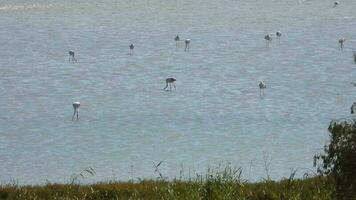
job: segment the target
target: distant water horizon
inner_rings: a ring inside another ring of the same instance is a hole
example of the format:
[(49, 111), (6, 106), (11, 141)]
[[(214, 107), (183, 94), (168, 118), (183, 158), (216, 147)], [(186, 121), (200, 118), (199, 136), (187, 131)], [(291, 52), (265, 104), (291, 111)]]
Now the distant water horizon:
[[(80, 182), (94, 182), (115, 179), (124, 181), (133, 178), (156, 178), (153, 164), (163, 161), (160, 167), (163, 176), (171, 178), (178, 177), (182, 171), (186, 174), (203, 173), (209, 168), (227, 164), (242, 168), (243, 178), (254, 182), (267, 177), (264, 165), (269, 162), (269, 176), (275, 180), (290, 176), (292, 170), (299, 169), (297, 177), (313, 170), (313, 156), (321, 151), (328, 140), (327, 128), (331, 119), (350, 118), (350, 106), (355, 100), (355, 88), (351, 83), (356, 82), (352, 51), (356, 49), (356, 0), (345, 0), (333, 9), (333, 1), (315, 0), (254, 0), (250, 1), (232, 0), (193, 1), (189, 0), (149, 0), (144, 2), (137, 0), (72, 1), (34, 0), (0, 1), (0, 180), (3, 184), (15, 179), (20, 184), (42, 184), (48, 182), (68, 182), (73, 174), (77, 174), (88, 167), (94, 168), (97, 175), (88, 177)], [(169, 92), (163, 91), (167, 77), (176, 77), (176, 90)], [(75, 100), (81, 102), (79, 120), (71, 120), (73, 112), (72, 104)], [(260, 98), (258, 84), (261, 79), (266, 83), (265, 96)], [(74, 51), (78, 62), (68, 63), (70, 49)], [(184, 52), (184, 39), (191, 39), (190, 51)], [(342, 37), (346, 38), (344, 49), (340, 51), (338, 41)], [(272, 41), (267, 44), (263, 37), (271, 33)], [(132, 42), (135, 46), (133, 55), (129, 55), (129, 46)], [(181, 39), (177, 48), (174, 38), (178, 33)], [(279, 40), (275, 35), (276, 31), (283, 32)]]

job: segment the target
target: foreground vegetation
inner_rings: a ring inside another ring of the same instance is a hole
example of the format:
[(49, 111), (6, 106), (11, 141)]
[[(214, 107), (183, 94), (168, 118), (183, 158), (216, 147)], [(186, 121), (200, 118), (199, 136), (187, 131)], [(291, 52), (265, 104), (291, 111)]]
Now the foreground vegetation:
[(180, 180), (170, 181), (159, 180), (151, 181), (142, 181), (138, 183), (121, 182), (101, 183), (90, 185), (68, 184), (48, 184), (44, 186), (2, 186), (0, 189), (0, 199), (128, 199), (132, 200), (145, 199), (175, 199), (188, 200), (199, 199), (214, 200), (231, 199), (262, 200), (277, 199), (282, 200), (291, 199), (296, 200), (300, 199), (311, 200), (323, 200), (332, 199), (333, 186), (324, 177), (315, 177), (302, 180), (287, 179), (279, 182), (269, 181), (254, 184), (241, 182), (234, 172), (229, 170), (222, 173), (218, 173), (207, 175), (204, 178), (200, 177), (193, 181), (178, 181)]
[(294, 179), (296, 171), (291, 174), (289, 178), (276, 182), (267, 179), (259, 183), (248, 183), (241, 178), (242, 169), (238, 168), (236, 169), (229, 166), (212, 170), (203, 175), (197, 175), (195, 178), (186, 180), (174, 180), (168, 181), (163, 177), (158, 168), (162, 162), (155, 166), (155, 172), (160, 176), (155, 180), (143, 180), (139, 182), (114, 182), (100, 183), (89, 185), (84, 185), (78, 184), (78, 178), (88, 175), (95, 175), (95, 171), (91, 168), (86, 169), (77, 175), (67, 184), (49, 184), (42, 186), (19, 186), (15, 184), (4, 185), (0, 186), (0, 199), (37, 199), (120, 199), (136, 200), (141, 199), (153, 199), (192, 200), (196, 199), (207, 200), (228, 200), (232, 199), (245, 200), (329, 200), (333, 199), (342, 200), (356, 200), (356, 122), (352, 120), (350, 121), (331, 122), (329, 127), (330, 137), (330, 143), (324, 147), (324, 152), (314, 157), (314, 164), (318, 173), (312, 176), (305, 174), (303, 179)]

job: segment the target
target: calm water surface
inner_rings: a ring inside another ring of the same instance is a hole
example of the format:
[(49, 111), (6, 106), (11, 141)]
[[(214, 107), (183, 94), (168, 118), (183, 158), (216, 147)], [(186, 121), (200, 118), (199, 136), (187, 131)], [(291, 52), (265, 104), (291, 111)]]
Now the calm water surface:
[[(245, 178), (253, 181), (265, 178), (264, 161), (270, 162), (270, 175), (274, 180), (289, 176), (292, 168), (312, 168), (313, 154), (320, 152), (327, 139), (327, 125), (332, 118), (349, 117), (349, 107), (355, 99), (355, 89), (350, 83), (356, 80), (356, 66), (352, 61), (352, 51), (356, 46), (356, 0), (342, 0), (337, 8), (332, 8), (333, 0), (211, 0), (146, 0), (63, 1), (45, 0), (0, 1), (0, 182), (17, 180), (22, 184), (33, 184), (49, 182), (67, 182), (72, 175), (92, 166), (98, 174), (81, 181), (93, 182), (114, 179), (127, 180), (132, 177), (155, 178), (153, 162), (164, 161), (160, 168), (165, 177), (179, 176), (179, 171), (183, 170), (186, 176), (225, 163), (243, 168)], [(185, 53), (183, 42), (177, 49), (173, 38), (177, 33), (184, 39), (191, 38), (191, 50)], [(72, 101), (81, 101), (80, 121), (71, 121)], [(162, 91), (167, 77), (176, 77), (177, 91), (168, 92)], [(259, 96), (258, 81), (263, 79), (267, 85), (266, 95), (262, 100)], [(68, 50), (75, 50), (78, 63), (68, 63)], [(339, 51), (337, 41), (341, 37), (346, 37), (345, 50)], [(263, 38), (266, 33), (273, 34), (273, 39), (268, 48)], [(128, 56), (130, 42), (135, 44), (134, 55)], [(278, 42), (274, 34), (278, 30), (284, 34)], [(300, 177), (306, 169), (298, 171)]]

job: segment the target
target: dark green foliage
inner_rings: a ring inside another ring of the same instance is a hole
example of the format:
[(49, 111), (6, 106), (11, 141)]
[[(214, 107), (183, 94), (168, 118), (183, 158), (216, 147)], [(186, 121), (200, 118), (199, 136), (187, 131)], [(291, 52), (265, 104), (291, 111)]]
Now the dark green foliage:
[(314, 165), (318, 167), (318, 172), (323, 175), (327, 175), (335, 181), (335, 188), (334, 197), (338, 199), (356, 199), (356, 123), (353, 119), (352, 121), (342, 121), (338, 122), (332, 121), (329, 126), (330, 138), (330, 144), (324, 147), (324, 154), (316, 155), (314, 161)]

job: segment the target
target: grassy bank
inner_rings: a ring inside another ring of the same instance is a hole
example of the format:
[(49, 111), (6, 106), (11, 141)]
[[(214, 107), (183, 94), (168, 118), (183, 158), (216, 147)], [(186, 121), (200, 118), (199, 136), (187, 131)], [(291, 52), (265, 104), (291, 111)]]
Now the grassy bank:
[(30, 186), (2, 185), (0, 188), (0, 199), (133, 199), (179, 199), (183, 200), (202, 199), (212, 200), (227, 199), (225, 200), (234, 199), (259, 200), (277, 199), (282, 200), (292, 199), (295, 200), (301, 199), (310, 200), (322, 200), (331, 199), (331, 194), (334, 188), (333, 184), (324, 177), (316, 177), (301, 179), (293, 179), (293, 174), (290, 178), (275, 182), (276, 181), (267, 180), (257, 183), (248, 183), (240, 179), (241, 171), (227, 168), (222, 171), (214, 172), (210, 171), (204, 176), (198, 175), (192, 180), (175, 180), (169, 181), (161, 179), (155, 180), (144, 180), (136, 183), (128, 182), (110, 182), (87, 185), (83, 185), (75, 183), (69, 184), (49, 184), (41, 186)]
[(236, 169), (228, 165), (223, 168), (220, 167), (208, 170), (203, 176), (198, 174), (193, 178), (189, 177), (180, 179), (168, 180), (163, 176), (159, 168), (163, 161), (154, 166), (154, 171), (158, 178), (154, 180), (141, 180), (138, 182), (105, 182), (88, 185), (80, 184), (80, 181), (88, 175), (95, 176), (95, 170), (90, 167), (73, 176), (68, 184), (49, 184), (38, 186), (20, 186), (16, 184), (0, 185), (0, 200), (5, 199), (11, 200), (16, 199), (36, 200), (43, 199), (123, 199), (131, 200), (146, 199), (163, 200), (167, 199), (178, 200), (229, 200), (233, 199), (244, 200), (329, 200), (333, 199), (342, 200), (356, 200), (356, 120), (340, 120), (331, 122), (328, 128), (330, 135), (330, 143), (324, 146), (324, 152), (319, 154), (315, 155), (313, 163), (317, 170), (316, 173), (311, 170), (312, 175), (305, 173), (302, 179), (295, 179), (296, 170), (292, 172), (289, 178), (278, 181), (269, 180), (269, 166), (268, 162), (264, 162), (266, 171), (267, 179), (257, 183), (251, 183), (247, 182), (241, 178), (242, 171), (240, 167)]

